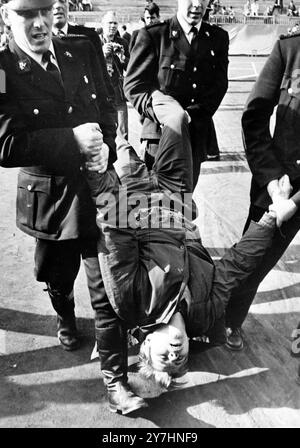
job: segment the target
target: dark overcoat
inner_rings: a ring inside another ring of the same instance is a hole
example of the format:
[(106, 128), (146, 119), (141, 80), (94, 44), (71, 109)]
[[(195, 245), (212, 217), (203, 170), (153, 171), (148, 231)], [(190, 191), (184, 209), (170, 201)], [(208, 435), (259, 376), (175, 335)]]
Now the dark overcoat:
[(115, 124), (106, 113), (108, 99), (101, 70), (92, 44), (87, 39), (52, 38), (58, 63), (60, 68), (63, 84), (26, 54), (11, 40), (9, 47), (0, 52), (0, 68), (6, 79), (6, 89), (0, 93), (0, 165), (4, 167), (21, 167), (18, 178), (17, 195), (17, 226), (26, 233), (38, 238), (52, 240), (63, 240), (81, 237), (95, 237), (98, 232), (95, 221), (95, 209), (91, 199), (83, 168), (83, 161), (73, 134), (73, 127), (90, 122), (99, 123), (104, 136), (104, 141), (110, 148), (110, 162), (115, 161)]
[[(300, 124), (300, 34), (288, 37), (284, 36), (277, 41), (255, 84), (246, 104), (242, 119), (243, 134), (246, 153), (248, 162), (253, 175), (251, 187), (251, 203), (266, 210), (272, 201), (266, 189), (269, 182), (279, 178), (285, 174), (289, 175), (293, 188), (293, 193), (300, 190), (300, 150), (299, 146)], [(270, 120), (276, 105), (277, 107), (274, 132), (270, 132)], [(298, 194), (298, 200), (293, 197), (299, 206), (300, 199)]]
[(229, 42), (228, 33), (219, 27), (202, 22), (197, 38), (198, 42), (198, 50), (194, 56), (191, 51), (191, 47), (176, 17), (141, 29), (136, 37), (135, 43), (131, 51), (130, 58), (125, 79), (125, 95), (142, 116), (146, 118), (143, 125), (142, 138), (160, 138), (156, 119), (151, 106), (151, 95), (154, 90), (158, 89), (164, 93), (172, 96), (188, 111), (192, 119), (190, 127), (194, 159), (198, 163), (205, 159), (211, 133), (212, 117), (218, 108), (226, 92), (228, 85), (227, 69), (228, 65), (228, 48)]

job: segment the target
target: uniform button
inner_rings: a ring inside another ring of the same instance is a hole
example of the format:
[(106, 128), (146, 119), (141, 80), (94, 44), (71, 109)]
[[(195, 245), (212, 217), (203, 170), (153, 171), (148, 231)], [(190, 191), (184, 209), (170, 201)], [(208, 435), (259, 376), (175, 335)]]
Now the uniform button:
[(38, 115), (39, 113), (39, 109), (34, 109), (33, 112), (34, 115)]
[(193, 70), (195, 73), (197, 71), (197, 67), (194, 67)]
[(28, 191), (31, 191), (32, 189), (32, 185), (28, 185), (27, 187)]
[(300, 165), (300, 160), (297, 160), (296, 163), (298, 165)]
[(85, 74), (84, 79), (85, 83), (88, 84), (89, 82), (88, 78)]
[(91, 96), (93, 100), (94, 98), (94, 101), (97, 97), (97, 95), (93, 93)]
[(293, 89), (291, 87), (288, 89), (288, 93), (291, 95), (293, 93)]
[(171, 69), (174, 69), (175, 67), (174, 63), (173, 65), (172, 63), (170, 66)]
[(68, 110), (68, 114), (72, 114), (73, 112), (73, 108), (71, 105)]
[(181, 245), (180, 248), (182, 250), (184, 250), (185, 246), (183, 245)]
[(211, 55), (214, 56), (215, 54), (213, 50), (211, 50)]
[(198, 84), (193, 83), (195, 84), (192, 85), (193, 89), (196, 89), (197, 85)]
[(80, 171), (83, 171), (83, 167), (81, 165), (80, 167)]
[(191, 103), (194, 103), (195, 101), (195, 99), (191, 99)]

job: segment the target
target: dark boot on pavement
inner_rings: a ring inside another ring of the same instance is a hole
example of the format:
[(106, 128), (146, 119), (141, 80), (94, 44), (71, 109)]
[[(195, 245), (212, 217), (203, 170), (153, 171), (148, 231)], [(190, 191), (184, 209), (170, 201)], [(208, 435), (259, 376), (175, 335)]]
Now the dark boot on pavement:
[(101, 371), (103, 375), (108, 398), (110, 412), (118, 412), (125, 415), (144, 407), (148, 406), (144, 399), (134, 394), (130, 388), (127, 381), (127, 370), (128, 366), (127, 361), (127, 332), (122, 329), (120, 325), (116, 325), (105, 328), (96, 328), (96, 336), (101, 367)]
[(238, 327), (234, 328), (227, 328), (227, 339), (225, 345), (227, 348), (233, 351), (238, 351), (242, 350), (244, 346), (241, 327)]
[(57, 313), (57, 335), (60, 343), (63, 349), (69, 351), (76, 350), (79, 346), (79, 341), (76, 326), (75, 312), (74, 311), (75, 307), (73, 291), (68, 294), (64, 294), (57, 290), (50, 287), (49, 283), (47, 290), (51, 300), (53, 308)]

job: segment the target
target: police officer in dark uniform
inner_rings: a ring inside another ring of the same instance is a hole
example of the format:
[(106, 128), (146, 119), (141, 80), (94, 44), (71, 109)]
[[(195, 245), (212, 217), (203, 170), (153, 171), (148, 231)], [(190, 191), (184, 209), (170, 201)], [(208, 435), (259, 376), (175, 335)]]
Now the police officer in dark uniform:
[(115, 124), (105, 112), (108, 105), (107, 94), (101, 68), (92, 45), (87, 39), (52, 37), (53, 0), (10, 0), (0, 8), (3, 20), (12, 29), (12, 38), (9, 44), (0, 54), (0, 68), (6, 73), (6, 92), (0, 92), (0, 165), (4, 167), (20, 167), (17, 191), (17, 226), (26, 233), (36, 238), (35, 259), (35, 274), (38, 281), (46, 282), (49, 295), (57, 315), (59, 341), (65, 349), (72, 350), (79, 347), (75, 321), (73, 286), (79, 269), (81, 256), (84, 260), (92, 304), (105, 295), (96, 249), (98, 234), (95, 219), (95, 212), (87, 182), (85, 172), (101, 172), (106, 169), (107, 159), (110, 165), (115, 159)]
[[(288, 216), (295, 215), (287, 222), (283, 222), (280, 229), (276, 230), (272, 246), (267, 252), (261, 264), (242, 287), (235, 291), (227, 309), (227, 326), (231, 329), (227, 343), (228, 348), (239, 350), (243, 348), (243, 336), (241, 332), (241, 327), (246, 317), (251, 304), (255, 297), (259, 284), (279, 260), (300, 228), (300, 216), (299, 212), (300, 198), (300, 153), (299, 140), (300, 118), (300, 33), (288, 36), (281, 36), (275, 45), (249, 96), (242, 118), (242, 124), (245, 150), (248, 162), (253, 176), (251, 182), (249, 215), (245, 226), (247, 230), (251, 220), (258, 221), (272, 202), (277, 204), (277, 213), (280, 217), (280, 209), (283, 205), (279, 191), (280, 181), (284, 176), (286, 182), (292, 189), (293, 194), (288, 203)], [(270, 133), (270, 119), (277, 105), (276, 120), (274, 133)]]
[[(201, 162), (205, 160), (210, 141), (212, 130), (212, 117), (218, 108), (225, 94), (228, 84), (227, 72), (228, 62), (228, 49), (229, 41), (227, 32), (216, 26), (212, 26), (202, 20), (209, 0), (178, 0), (178, 11), (176, 16), (168, 20), (141, 29), (132, 50), (125, 80), (125, 94), (140, 114), (149, 119), (144, 121), (144, 126), (148, 130), (141, 135), (159, 139), (157, 124), (174, 128), (174, 138), (181, 136), (181, 142), (175, 142), (186, 147), (191, 141), (193, 160), (193, 187), (197, 183)], [(154, 104), (159, 105), (160, 117), (154, 109)], [(174, 156), (170, 153), (170, 160)], [(176, 102), (180, 105), (178, 109)], [(162, 101), (164, 105), (162, 110)]]
[(113, 87), (106, 68), (106, 62), (103, 55), (102, 46), (99, 35), (97, 33), (94, 28), (87, 27), (80, 25), (76, 25), (68, 23), (69, 4), (68, 0), (56, 0), (53, 6), (53, 34), (61, 37), (67, 35), (86, 35), (93, 45), (96, 51), (102, 71), (106, 87), (108, 93), (109, 103), (112, 103), (110, 110), (107, 110), (107, 113), (115, 113), (114, 119), (117, 124), (117, 114), (114, 106), (115, 98)]

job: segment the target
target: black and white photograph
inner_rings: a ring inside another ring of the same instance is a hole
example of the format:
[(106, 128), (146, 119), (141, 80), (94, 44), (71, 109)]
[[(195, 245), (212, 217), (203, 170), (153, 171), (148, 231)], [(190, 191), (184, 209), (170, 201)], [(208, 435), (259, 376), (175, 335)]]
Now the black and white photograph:
[(199, 445), (203, 439), (201, 429), (300, 428), (300, 195), (300, 4), (298, 0), (11, 0), (0, 0), (0, 429), (93, 429), (93, 444), (141, 445), (173, 443)]

